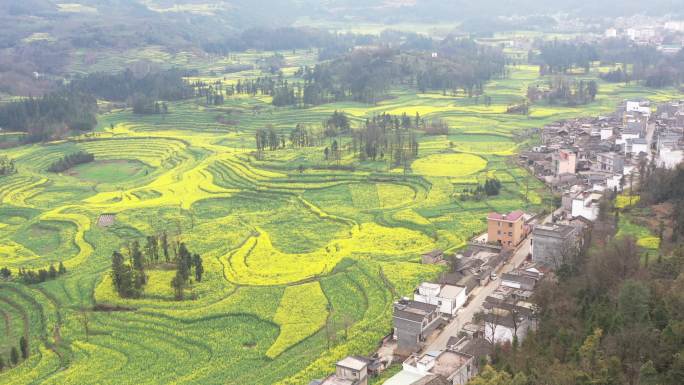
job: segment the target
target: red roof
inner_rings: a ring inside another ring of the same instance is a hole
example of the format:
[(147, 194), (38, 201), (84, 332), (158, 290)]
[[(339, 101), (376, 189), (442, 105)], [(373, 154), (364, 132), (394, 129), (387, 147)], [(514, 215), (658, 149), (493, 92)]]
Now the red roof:
[(493, 220), (500, 220), (514, 222), (521, 218), (524, 214), (524, 212), (520, 210), (516, 210), (508, 214), (501, 214), (493, 212), (488, 215), (488, 219)]

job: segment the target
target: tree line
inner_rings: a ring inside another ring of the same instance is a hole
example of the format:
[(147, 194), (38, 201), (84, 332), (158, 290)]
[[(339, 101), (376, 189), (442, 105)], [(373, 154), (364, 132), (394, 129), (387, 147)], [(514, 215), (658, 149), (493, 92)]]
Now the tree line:
[(95, 160), (95, 156), (92, 154), (85, 151), (78, 151), (78, 152), (67, 154), (60, 159), (54, 162), (48, 167), (47, 171), (55, 173), (63, 172), (77, 165), (92, 162)]
[(675, 55), (668, 55), (651, 46), (640, 45), (627, 39), (607, 39), (602, 41), (594, 43), (571, 41), (538, 41), (535, 45), (539, 52), (530, 51), (528, 55), (528, 62), (539, 65), (541, 74), (565, 74), (575, 68), (582, 68), (587, 73), (593, 62), (599, 61), (604, 65), (614, 64), (619, 67), (600, 75), (602, 79), (612, 82), (640, 82), (648, 87), (659, 88), (674, 86), (679, 86), (684, 80), (684, 50)]
[(390, 87), (397, 85), (406, 85), (422, 92), (433, 91), (456, 94), (460, 92), (471, 97), (483, 95), (484, 83), (494, 77), (506, 76), (506, 58), (500, 50), (478, 44), (471, 40), (450, 38), (434, 44), (434, 51), (405, 51), (380, 46), (366, 49), (356, 49), (339, 58), (313, 66), (305, 66), (298, 69), (295, 74), (299, 79), (295, 81), (285, 80), (280, 72), (276, 77), (269, 76), (239, 81), (234, 85), (223, 86), (219, 81), (212, 84), (197, 82), (193, 84), (201, 96), (207, 96), (207, 104), (221, 104), (223, 95), (244, 94), (255, 95), (259, 94), (273, 96), (272, 104), (278, 106), (307, 106), (347, 100), (352, 100), (367, 103), (374, 103), (386, 97)]
[[(35, 270), (24, 268), (20, 268), (18, 272), (17, 277), (20, 281), (26, 284), (33, 284), (42, 283), (56, 278), (67, 273), (66, 269), (62, 262), (60, 261), (57, 268), (51, 263), (48, 269), (43, 268)], [(0, 271), (0, 279), (9, 280), (12, 278), (12, 272), (8, 267), (3, 267)]]
[(25, 142), (36, 142), (66, 134), (69, 130), (83, 131), (92, 130), (96, 126), (97, 101), (94, 96), (82, 92), (62, 89), (37, 98), (30, 97), (22, 100), (0, 105), (0, 127), (10, 131), (26, 132)]
[(90, 131), (97, 125), (98, 99), (125, 102), (134, 109), (134, 113), (145, 114), (168, 114), (168, 107), (164, 101), (171, 101), (191, 98), (195, 96), (195, 89), (183, 79), (191, 73), (177, 69), (153, 72), (138, 77), (130, 70), (112, 74), (104, 73), (97, 73), (77, 78), (55, 91), (38, 98), (29, 97), (22, 100), (3, 104), (0, 108), (0, 127), (13, 131), (27, 132), (26, 142), (37, 142), (66, 135), (71, 131)]
[(168, 113), (168, 107), (165, 101), (174, 101), (188, 99), (195, 96), (195, 90), (184, 78), (196, 74), (196, 72), (173, 69), (147, 73), (143, 75), (136, 75), (131, 69), (116, 73), (96, 73), (74, 79), (69, 83), (68, 88), (74, 92), (79, 92), (91, 95), (103, 100), (125, 102), (133, 108), (135, 114), (157, 114)]

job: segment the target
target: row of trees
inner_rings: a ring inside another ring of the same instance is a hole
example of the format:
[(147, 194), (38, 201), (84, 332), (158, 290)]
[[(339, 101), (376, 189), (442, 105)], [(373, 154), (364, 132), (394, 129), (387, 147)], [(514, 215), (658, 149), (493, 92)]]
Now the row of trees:
[[(18, 279), (27, 284), (35, 284), (40, 283), (57, 278), (59, 276), (66, 274), (67, 270), (61, 261), (60, 261), (57, 268), (55, 268), (54, 264), (51, 264), (48, 269), (42, 269), (34, 270), (22, 268), (18, 270)], [(8, 272), (10, 276), (12, 271), (7, 270), (0, 272), (4, 277)]]
[(7, 156), (3, 155), (4, 156), (0, 156), (0, 176), (4, 176), (8, 175), (13, 174), (16, 172), (16, 168), (15, 161)]
[(95, 160), (94, 155), (85, 151), (81, 151), (73, 153), (64, 155), (63, 158), (59, 159), (51, 164), (48, 168), (47, 171), (55, 173), (63, 172), (77, 165), (91, 162)]
[(22, 361), (28, 359), (30, 355), (30, 351), (28, 341), (26, 337), (22, 336), (19, 341), (19, 349), (14, 345), (10, 350), (9, 360), (7, 364), (3, 358), (0, 354), (0, 373), (4, 370), (6, 366), (16, 366)]

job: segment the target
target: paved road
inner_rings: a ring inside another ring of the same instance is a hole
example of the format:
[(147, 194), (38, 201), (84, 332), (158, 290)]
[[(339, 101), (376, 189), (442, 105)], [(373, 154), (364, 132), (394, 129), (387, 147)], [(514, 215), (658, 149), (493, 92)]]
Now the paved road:
[[(426, 351), (445, 350), (449, 337), (457, 336), (463, 325), (471, 321), (474, 315), (481, 310), (486, 297), (491, 295), (498, 287), (500, 283), (500, 278), (490, 282), (485, 286), (480, 286), (475, 288), (472, 293), (472, 297), (468, 305), (460, 310), (457, 315), (443, 330), (437, 338), (423, 350)], [(510, 261), (501, 268), (497, 273), (500, 277), (502, 273), (506, 273), (520, 266), (530, 252), (531, 240), (529, 236), (521, 245)]]

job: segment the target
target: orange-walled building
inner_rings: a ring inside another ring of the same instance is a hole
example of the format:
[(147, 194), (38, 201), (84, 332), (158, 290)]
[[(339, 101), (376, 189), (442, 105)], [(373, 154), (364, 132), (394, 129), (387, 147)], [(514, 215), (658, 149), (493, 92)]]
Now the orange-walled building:
[(499, 244), (507, 248), (513, 248), (519, 245), (526, 236), (525, 227), (524, 213), (518, 210), (508, 214), (490, 213), (488, 216), (488, 242)]

